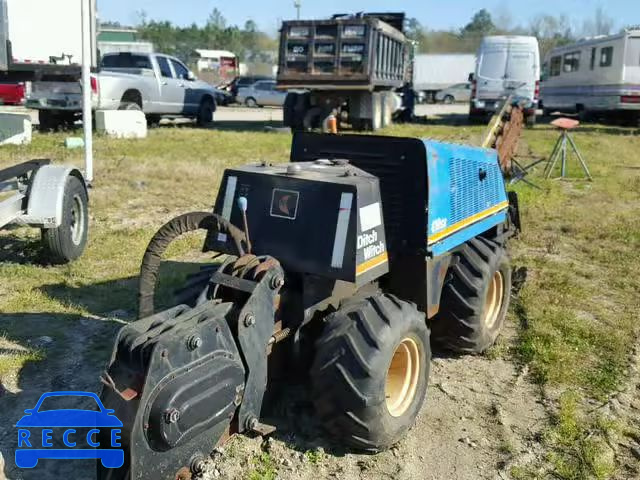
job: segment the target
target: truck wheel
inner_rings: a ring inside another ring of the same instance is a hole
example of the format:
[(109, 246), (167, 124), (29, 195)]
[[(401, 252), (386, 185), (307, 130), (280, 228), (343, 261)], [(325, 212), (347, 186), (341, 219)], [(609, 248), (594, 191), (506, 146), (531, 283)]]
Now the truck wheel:
[(81, 180), (74, 176), (68, 176), (64, 190), (62, 223), (56, 228), (42, 230), (44, 242), (49, 252), (51, 262), (57, 264), (64, 264), (79, 258), (85, 250), (88, 232), (88, 198), (86, 190)]
[(154, 128), (159, 126), (162, 119), (163, 118), (159, 115), (148, 115), (146, 116), (147, 126), (150, 128)]
[(197, 125), (200, 127), (205, 127), (212, 123), (214, 115), (215, 110), (215, 106), (214, 102), (209, 98), (205, 98), (201, 103), (198, 111), (197, 120)]
[(45, 132), (54, 132), (59, 130), (63, 122), (61, 120), (55, 113), (50, 110), (39, 110), (38, 114), (39, 118), (39, 131), (44, 133)]
[(431, 358), (428, 328), (423, 314), (414, 305), (387, 294), (378, 294), (367, 298), (349, 301), (335, 313), (327, 317), (324, 330), (316, 344), (316, 355), (311, 371), (311, 377), (314, 401), (320, 421), (331, 434), (355, 449), (373, 452), (387, 449), (400, 440), (414, 423), (425, 399)]
[(537, 118), (536, 114), (534, 113), (535, 114), (528, 115), (525, 120), (526, 126), (529, 128), (534, 128), (536, 124)]
[(249, 107), (250, 108), (254, 108), (258, 107), (258, 104), (256, 100), (252, 97), (248, 97), (245, 101), (245, 106)]
[(455, 100), (453, 96), (451, 95), (446, 95), (443, 100), (443, 103), (446, 104), (453, 104)]
[(456, 255), (455, 263), (449, 273), (449, 278), (443, 289), (439, 312), (433, 321), (431, 327), (434, 341), (449, 350), (466, 353), (482, 353), (494, 344), (504, 322), (509, 307), (511, 287), (511, 270), (508, 256), (504, 247), (492, 241), (479, 237), (468, 241)]

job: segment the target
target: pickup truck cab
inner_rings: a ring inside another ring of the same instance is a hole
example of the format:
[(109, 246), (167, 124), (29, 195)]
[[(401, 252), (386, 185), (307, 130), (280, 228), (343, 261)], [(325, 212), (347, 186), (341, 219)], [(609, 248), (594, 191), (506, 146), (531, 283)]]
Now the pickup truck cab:
[[(92, 75), (91, 84), (93, 106), (94, 110), (138, 109), (144, 111), (150, 124), (158, 123), (163, 116), (195, 118), (199, 126), (203, 126), (211, 122), (216, 109), (216, 88), (200, 80), (178, 59), (167, 55), (127, 52), (103, 55), (99, 73)], [(68, 85), (64, 93), (59, 91), (36, 87), (27, 101), (27, 106), (40, 110), (41, 127), (44, 123), (46, 129), (57, 128), (59, 119), (60, 123), (74, 121), (81, 113), (81, 89), (78, 84), (73, 93)]]

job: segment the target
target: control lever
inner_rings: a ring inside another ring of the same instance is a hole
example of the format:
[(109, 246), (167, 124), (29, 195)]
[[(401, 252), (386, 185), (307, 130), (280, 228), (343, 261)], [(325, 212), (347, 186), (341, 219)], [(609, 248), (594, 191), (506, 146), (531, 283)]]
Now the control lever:
[(246, 197), (239, 197), (237, 201), (238, 206), (242, 212), (244, 228), (244, 232), (246, 237), (247, 247), (247, 253), (252, 254), (252, 245), (250, 239), (248, 223), (247, 216), (248, 202)]

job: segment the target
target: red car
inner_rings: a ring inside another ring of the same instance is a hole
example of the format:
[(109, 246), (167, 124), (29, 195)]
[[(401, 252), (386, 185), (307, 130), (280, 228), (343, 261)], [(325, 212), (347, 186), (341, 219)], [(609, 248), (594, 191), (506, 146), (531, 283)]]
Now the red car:
[(20, 82), (22, 83), (0, 84), (0, 103), (7, 105), (22, 105), (25, 100), (25, 94), (26, 92), (25, 83)]

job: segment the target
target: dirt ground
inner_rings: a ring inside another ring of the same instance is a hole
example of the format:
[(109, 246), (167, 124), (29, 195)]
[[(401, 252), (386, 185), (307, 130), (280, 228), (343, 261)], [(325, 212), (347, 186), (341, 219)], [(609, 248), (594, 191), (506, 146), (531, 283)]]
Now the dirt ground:
[(286, 418), (287, 428), (269, 440), (236, 438), (220, 453), (214, 454), (207, 477), (237, 479), (254, 478), (305, 479), (332, 478), (349, 480), (366, 479), (422, 479), (429, 480), (452, 479), (466, 480), (511, 478), (509, 473), (514, 465), (528, 463), (541, 453), (536, 440), (545, 424), (546, 413), (534, 388), (526, 380), (526, 371), (518, 370), (511, 362), (480, 357), (451, 357), (436, 355), (433, 361), (428, 397), (415, 425), (404, 440), (391, 450), (377, 455), (361, 455), (335, 450), (313, 419), (313, 410), (303, 399), (288, 405), (290, 413)]

